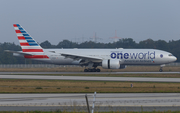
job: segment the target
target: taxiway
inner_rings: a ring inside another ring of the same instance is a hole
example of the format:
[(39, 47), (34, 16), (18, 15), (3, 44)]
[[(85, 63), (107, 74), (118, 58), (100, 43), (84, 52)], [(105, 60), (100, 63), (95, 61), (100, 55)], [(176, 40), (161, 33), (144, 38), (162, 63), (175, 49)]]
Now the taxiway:
[(41, 75), (0, 75), (0, 79), (30, 79), (47, 80), (68, 80), (85, 81), (125, 81), (142, 82), (178, 82), (176, 83), (180, 82), (180, 78), (159, 78), (143, 77), (98, 77), (92, 76), (94, 77), (86, 76), (62, 76), (64, 75), (60, 76), (49, 76), (45, 75), (47, 76)]
[(0, 75), (9, 74), (7, 75), (13, 74), (11, 75), (16, 74), (16, 75), (19, 74), (33, 74), (38, 75), (36, 74), (46, 75), (61, 74), (81, 74), (79, 75), (86, 74), (180, 74), (180, 72), (0, 72)]

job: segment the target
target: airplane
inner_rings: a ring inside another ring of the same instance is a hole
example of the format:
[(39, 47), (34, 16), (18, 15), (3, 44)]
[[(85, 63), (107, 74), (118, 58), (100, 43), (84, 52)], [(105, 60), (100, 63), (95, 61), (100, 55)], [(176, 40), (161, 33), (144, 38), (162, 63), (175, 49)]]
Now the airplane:
[(100, 72), (101, 70), (96, 67), (100, 66), (105, 69), (125, 69), (127, 65), (160, 65), (160, 67), (159, 71), (162, 72), (163, 70), (162, 68), (167, 64), (173, 62), (177, 60), (177, 58), (170, 53), (165, 51), (154, 49), (125, 49), (121, 48), (117, 49), (76, 49), (78, 48), (72, 49), (43, 49), (23, 27), (19, 24), (13, 24), (16, 33), (22, 49), (22, 51), (16, 51), (6, 50), (6, 52), (12, 52), (14, 56), (21, 57), (28, 59), (36, 60), (58, 65), (74, 65), (85, 66), (84, 72)]

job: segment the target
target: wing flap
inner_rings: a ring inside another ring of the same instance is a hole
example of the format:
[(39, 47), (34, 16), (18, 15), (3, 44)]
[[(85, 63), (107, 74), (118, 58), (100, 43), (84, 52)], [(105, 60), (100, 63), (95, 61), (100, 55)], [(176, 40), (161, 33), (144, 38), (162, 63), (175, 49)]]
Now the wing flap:
[(71, 58), (75, 60), (81, 60), (79, 59), (91, 61), (97, 61), (95, 62), (100, 61), (98, 62), (102, 61), (102, 58), (93, 56), (83, 55), (76, 54), (68, 53), (60, 53), (62, 57), (63, 56), (67, 58)]

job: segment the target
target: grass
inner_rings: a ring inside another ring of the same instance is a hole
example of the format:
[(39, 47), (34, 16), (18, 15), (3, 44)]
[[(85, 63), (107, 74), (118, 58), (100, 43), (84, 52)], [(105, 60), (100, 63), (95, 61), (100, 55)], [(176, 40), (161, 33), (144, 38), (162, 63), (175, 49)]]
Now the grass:
[[(144, 82), (112, 82), (92, 81), (70, 81), (50, 80), (16, 80), (0, 79), (0, 93), (91, 93), (97, 91), (95, 92), (102, 93), (180, 93), (180, 83), (164, 83)], [(131, 84), (133, 84), (133, 88), (131, 88)]]
[[(79, 67), (61, 67), (57, 68), (0, 68), (0, 72), (83, 72), (85, 68)], [(160, 67), (161, 66), (130, 66), (124, 69), (104, 69), (100, 67), (99, 67), (101, 70), (101, 72), (158, 72)], [(171, 67), (163, 67), (163, 71), (167, 72), (171, 72), (178, 71), (180, 70), (180, 67), (173, 66)]]
[[(36, 87), (36, 89), (42, 89), (42, 87)], [(22, 87), (21, 89), (23, 89)]]

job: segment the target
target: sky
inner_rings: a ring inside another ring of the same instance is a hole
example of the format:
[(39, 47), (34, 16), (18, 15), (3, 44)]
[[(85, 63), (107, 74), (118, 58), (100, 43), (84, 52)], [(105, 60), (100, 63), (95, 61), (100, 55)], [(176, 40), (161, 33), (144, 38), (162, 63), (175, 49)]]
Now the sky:
[(57, 44), (61, 41), (65, 39), (72, 41), (80, 42), (84, 41), (93, 40), (94, 35), (96, 32), (97, 41), (102, 42), (108, 42), (114, 40), (110, 38), (115, 36), (115, 29), (117, 32), (117, 36), (123, 38), (131, 38), (137, 42), (148, 39), (169, 41), (170, 40), (180, 40), (180, 0), (0, 0), (0, 43), (9, 42), (19, 44), (18, 40), (13, 27), (13, 24), (20, 24), (37, 42), (41, 43), (47, 40), (52, 44)]

